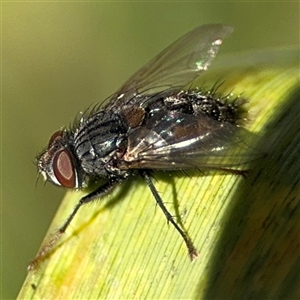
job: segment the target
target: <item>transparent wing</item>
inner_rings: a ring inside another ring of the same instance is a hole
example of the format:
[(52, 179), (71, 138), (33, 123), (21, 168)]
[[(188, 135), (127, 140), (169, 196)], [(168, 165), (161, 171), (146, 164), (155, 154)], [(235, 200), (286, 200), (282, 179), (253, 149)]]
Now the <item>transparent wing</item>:
[(165, 49), (132, 76), (119, 90), (119, 91), (110, 97), (109, 101), (113, 101), (114, 98), (121, 103), (130, 101), (134, 93), (153, 94), (171, 87), (183, 87), (193, 80), (207, 69), (215, 57), (224, 38), (231, 34), (233, 30), (231, 26), (216, 24), (208, 24), (196, 28), (179, 39)]
[(166, 114), (162, 112), (150, 119), (145, 126), (136, 128), (130, 135), (128, 149), (124, 159), (123, 168), (175, 169), (198, 168), (227, 168), (239, 165), (256, 159), (259, 155), (253, 146), (258, 137), (242, 128), (232, 124), (219, 122), (208, 117), (200, 115), (196, 116), (179, 113), (170, 112)]

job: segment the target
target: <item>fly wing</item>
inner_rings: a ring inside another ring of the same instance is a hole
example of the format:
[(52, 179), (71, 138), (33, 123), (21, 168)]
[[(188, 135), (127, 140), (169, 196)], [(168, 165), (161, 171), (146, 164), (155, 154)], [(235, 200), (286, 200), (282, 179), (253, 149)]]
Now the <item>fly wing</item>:
[(219, 122), (204, 115), (189, 115), (177, 112), (158, 113), (144, 125), (135, 129), (129, 134), (127, 151), (120, 164), (120, 168), (129, 169), (175, 169), (202, 168), (228, 168), (240, 165), (253, 160), (258, 157), (258, 152), (252, 147), (257, 137), (253, 134), (242, 128), (230, 123), (224, 122)]
[(208, 24), (196, 28), (179, 39), (165, 49), (138, 71), (120, 88), (118, 92), (111, 96), (108, 100), (108, 106), (119, 104), (115, 102), (120, 101), (120, 105), (130, 101), (135, 93), (150, 94), (159, 92), (169, 88), (175, 87), (179, 89), (183, 87), (196, 78), (208, 68), (215, 57), (224, 38), (231, 34), (234, 29), (230, 26), (219, 24)]

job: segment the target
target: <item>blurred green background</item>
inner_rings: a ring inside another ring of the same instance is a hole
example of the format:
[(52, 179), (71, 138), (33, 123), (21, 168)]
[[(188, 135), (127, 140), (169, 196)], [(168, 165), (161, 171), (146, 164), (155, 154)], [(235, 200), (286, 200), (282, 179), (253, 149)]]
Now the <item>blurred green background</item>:
[(2, 2), (2, 133), (1, 140), (2, 186), (1, 190), (2, 216), (1, 299), (12, 299), (16, 297), (26, 275), (28, 262), (35, 256), (63, 195), (64, 191), (48, 184), (44, 187), (41, 179), (35, 188), (37, 175), (34, 163), (34, 156), (46, 145), (51, 134), (62, 126), (71, 124), (76, 113), (102, 100), (115, 90), (135, 71), (161, 50), (186, 32), (199, 25), (207, 23), (221, 23), (230, 24), (235, 27), (235, 33), (221, 46), (221, 53), (226, 53), (285, 46), (299, 46), (299, 3), (293, 2), (272, 3), (268, 2), (234, 3), (217, 2), (205, 3), (163, 2), (118, 3), (84, 2)]

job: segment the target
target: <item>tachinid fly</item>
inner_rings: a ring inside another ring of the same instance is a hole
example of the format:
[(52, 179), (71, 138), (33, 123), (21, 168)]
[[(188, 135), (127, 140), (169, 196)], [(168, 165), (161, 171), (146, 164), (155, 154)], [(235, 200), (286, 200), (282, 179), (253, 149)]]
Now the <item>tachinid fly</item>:
[(92, 181), (102, 178), (106, 180), (104, 184), (80, 200), (69, 217), (54, 237), (39, 253), (29, 267), (31, 270), (48, 253), (55, 242), (67, 228), (81, 206), (101, 197), (123, 181), (135, 175), (139, 175), (144, 178), (158, 204), (168, 220), (177, 230), (185, 241), (191, 260), (198, 256), (197, 251), (188, 235), (176, 222), (168, 211), (151, 180), (150, 172), (156, 170), (176, 170), (209, 168), (225, 170), (239, 174), (244, 173), (230, 168), (251, 160), (248, 150), (247, 141), (251, 136), (249, 132), (237, 125), (240, 115), (240, 105), (236, 102), (229, 102), (216, 95), (214, 91), (186, 88), (195, 79), (208, 68), (214, 58), (223, 40), (233, 31), (232, 27), (218, 24), (199, 26), (185, 35), (164, 50), (136, 73), (114, 94), (103, 104), (87, 112), (69, 129), (62, 129), (53, 134), (46, 149), (37, 158), (38, 171), (48, 181), (67, 188), (80, 189), (86, 186)]

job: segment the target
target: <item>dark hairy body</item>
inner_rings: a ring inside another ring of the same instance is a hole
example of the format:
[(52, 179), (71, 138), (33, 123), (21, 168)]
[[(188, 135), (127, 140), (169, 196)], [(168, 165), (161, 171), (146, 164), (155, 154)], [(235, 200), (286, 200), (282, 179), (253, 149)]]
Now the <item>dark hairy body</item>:
[(213, 24), (198, 27), (167, 48), (129, 79), (118, 92), (109, 97), (106, 102), (81, 115), (70, 129), (63, 129), (54, 133), (50, 139), (48, 146), (37, 158), (38, 171), (49, 181), (62, 187), (80, 189), (86, 187), (92, 181), (104, 178), (105, 183), (92, 192), (80, 199), (69, 217), (56, 234), (42, 249), (29, 267), (31, 271), (49, 251), (69, 225), (81, 206), (102, 197), (118, 184), (137, 174), (144, 178), (158, 204), (168, 220), (177, 230), (185, 242), (191, 259), (197, 258), (198, 253), (187, 233), (177, 224), (167, 209), (151, 180), (150, 173), (156, 170), (219, 169), (238, 174), (245, 174), (244, 170), (237, 170), (233, 167), (242, 164), (252, 159), (257, 154), (249, 152), (249, 142), (254, 136), (238, 124), (242, 117), (244, 100), (219, 93), (215, 86), (210, 89), (190, 88), (183, 88), (206, 70), (214, 58), (223, 39), (232, 32), (232, 27), (223, 25)]

